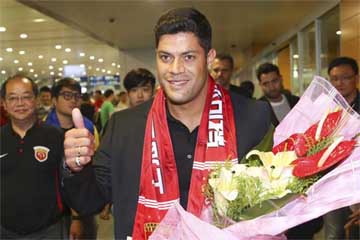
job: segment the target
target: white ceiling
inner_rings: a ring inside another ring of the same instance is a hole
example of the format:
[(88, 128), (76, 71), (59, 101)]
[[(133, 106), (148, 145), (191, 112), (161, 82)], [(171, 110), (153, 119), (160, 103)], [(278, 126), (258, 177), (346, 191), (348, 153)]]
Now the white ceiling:
[[(116, 74), (119, 70), (119, 52), (118, 50), (92, 38), (81, 32), (73, 29), (39, 12), (12, 0), (0, 0), (0, 26), (6, 27), (6, 32), (0, 32), (0, 65), (0, 75), (2, 80), (8, 76), (20, 72), (24, 72), (37, 79), (46, 79), (60, 77), (58, 74), (62, 74), (65, 65), (77, 65), (84, 64), (88, 75), (104, 75), (103, 71), (107, 74)], [(25, 33), (29, 36), (25, 39), (19, 38), (21, 33)], [(44, 22), (33, 22), (37, 19), (42, 19)], [(55, 45), (61, 45), (61, 49), (56, 49)], [(13, 48), (12, 52), (5, 51), (8, 48)], [(65, 52), (65, 48), (70, 48), (71, 52)], [(82, 52), (86, 54), (82, 58), (79, 54)], [(23, 55), (19, 54), (20, 51), (26, 51)], [(94, 56), (95, 60), (91, 60), (89, 56)], [(99, 58), (103, 58), (103, 62), (99, 62)], [(44, 58), (39, 59), (40, 54)], [(18, 59), (18, 63), (13, 62)], [(67, 64), (62, 63), (66, 60)], [(52, 61), (54, 57), (56, 61)], [(52, 71), (54, 75), (51, 75)]]
[[(126, 1), (120, 0), (94, 1), (84, 0), (60, 1), (20, 0), (20, 1), (79, 29), (121, 49), (141, 48), (154, 47), (154, 35), (152, 31), (157, 20), (162, 13), (170, 8), (181, 7), (195, 7), (207, 16), (213, 27), (214, 46), (218, 48), (227, 49), (233, 44), (242, 50), (252, 44), (267, 44), (283, 33), (288, 31), (308, 15), (319, 10), (333, 0), (288, 0), (276, 1), (272, 0), (224, 1), (199, 0), (193, 1), (140, 0)], [(111, 24), (110, 19), (115, 19)]]
[[(291, 0), (275, 1), (271, 0), (257, 1), (180, 1), (152, 0), (132, 1), (110, 0), (103, 1), (97, 0), (73, 0), (69, 1), (51, 0), (0, 0), (0, 25), (7, 28), (7, 32), (0, 32), (0, 57), (4, 60), (0, 61), (0, 70), (5, 70), (7, 75), (16, 71), (21, 66), (27, 73), (30, 69), (27, 62), (33, 62), (31, 68), (39, 75), (43, 72), (42, 77), (48, 77), (50, 73), (59, 74), (58, 68), (63, 66), (62, 60), (68, 60), (68, 64), (85, 64), (88, 75), (104, 75), (101, 70), (114, 74), (120, 70), (116, 67), (121, 63), (121, 57), (116, 49), (124, 50), (150, 48), (154, 48), (154, 39), (153, 28), (159, 16), (166, 10), (176, 7), (195, 7), (207, 16), (213, 28), (213, 39), (214, 47), (221, 51), (243, 50), (254, 44), (266, 45), (298, 24), (305, 18), (337, 0)], [(26, 39), (20, 39), (18, 35), (24, 32), (30, 36)], [(34, 23), (33, 20), (39, 18), (46, 19), (40, 23)], [(6, 52), (7, 47), (11, 47), (15, 50), (11, 53)], [(61, 50), (54, 49), (57, 44), (63, 45)], [(19, 55), (19, 50), (26, 50), (26, 55)], [(64, 48), (72, 48), (70, 53), (65, 52)], [(54, 63), (50, 61), (54, 56), (58, 60)], [(80, 57), (79, 52), (85, 52), (86, 56)], [(95, 60), (89, 60), (90, 55), (96, 56)], [(99, 58), (105, 59), (102, 63), (97, 62)], [(19, 60), (19, 64), (13, 64), (15, 59)], [(44, 59), (38, 59), (38, 55), (43, 55)], [(50, 64), (56, 71), (49, 69)], [(32, 7), (33, 9), (27, 7), (22, 4)]]

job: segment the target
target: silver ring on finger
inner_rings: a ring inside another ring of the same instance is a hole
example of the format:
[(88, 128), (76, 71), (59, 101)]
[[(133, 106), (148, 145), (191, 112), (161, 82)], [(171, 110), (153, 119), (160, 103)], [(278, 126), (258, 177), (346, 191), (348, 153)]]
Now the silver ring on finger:
[(78, 146), (78, 150), (77, 155), (79, 158), (81, 155), (81, 146)]
[(81, 167), (82, 166), (80, 162), (80, 156), (78, 156), (75, 158), (75, 162), (78, 167)]

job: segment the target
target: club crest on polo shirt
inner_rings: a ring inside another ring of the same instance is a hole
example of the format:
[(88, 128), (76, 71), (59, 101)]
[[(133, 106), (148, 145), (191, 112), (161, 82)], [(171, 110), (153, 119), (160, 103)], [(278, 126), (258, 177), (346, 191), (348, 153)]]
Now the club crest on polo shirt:
[(34, 152), (34, 156), (37, 161), (42, 162), (46, 161), (48, 157), (48, 155), (49, 151), (51, 150), (46, 147), (42, 146), (35, 146), (34, 148), (33, 146)]

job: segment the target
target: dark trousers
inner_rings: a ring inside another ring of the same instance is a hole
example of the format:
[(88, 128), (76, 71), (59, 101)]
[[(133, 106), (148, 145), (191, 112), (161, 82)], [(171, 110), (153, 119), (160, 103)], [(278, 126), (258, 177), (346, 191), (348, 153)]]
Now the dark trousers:
[(0, 239), (17, 239), (21, 240), (30, 239), (69, 239), (69, 228), (70, 220), (68, 216), (67, 216), (65, 217), (64, 217), (56, 223), (50, 226), (45, 229), (32, 233), (25, 235), (21, 235), (7, 230), (1, 226), (0, 229)]

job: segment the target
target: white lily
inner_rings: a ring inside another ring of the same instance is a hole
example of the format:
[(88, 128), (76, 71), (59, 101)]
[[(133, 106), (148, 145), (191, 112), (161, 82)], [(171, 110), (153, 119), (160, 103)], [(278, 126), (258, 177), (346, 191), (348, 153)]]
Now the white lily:
[(231, 171), (234, 177), (235, 176), (240, 176), (242, 174), (247, 172), (248, 168), (246, 164), (235, 164), (231, 167)]
[(262, 152), (258, 150), (252, 150), (246, 155), (246, 159), (253, 155), (258, 155), (264, 166), (271, 180), (280, 178), (285, 168), (294, 168), (289, 164), (297, 158), (295, 151), (291, 151), (279, 152), (278, 153), (274, 155), (273, 152)]
[(217, 210), (218, 208), (218, 214), (219, 212), (220, 216), (226, 216), (227, 211), (229, 203), (229, 201), (225, 199), (223, 195), (219, 192), (215, 191), (214, 194), (214, 202), (216, 206)]
[(220, 169), (220, 173), (218, 178), (210, 178), (209, 181), (210, 186), (216, 191), (220, 193), (224, 198), (230, 201), (235, 200), (238, 194), (237, 187), (237, 183), (234, 179), (234, 174), (231, 169), (229, 170), (223, 167)]

